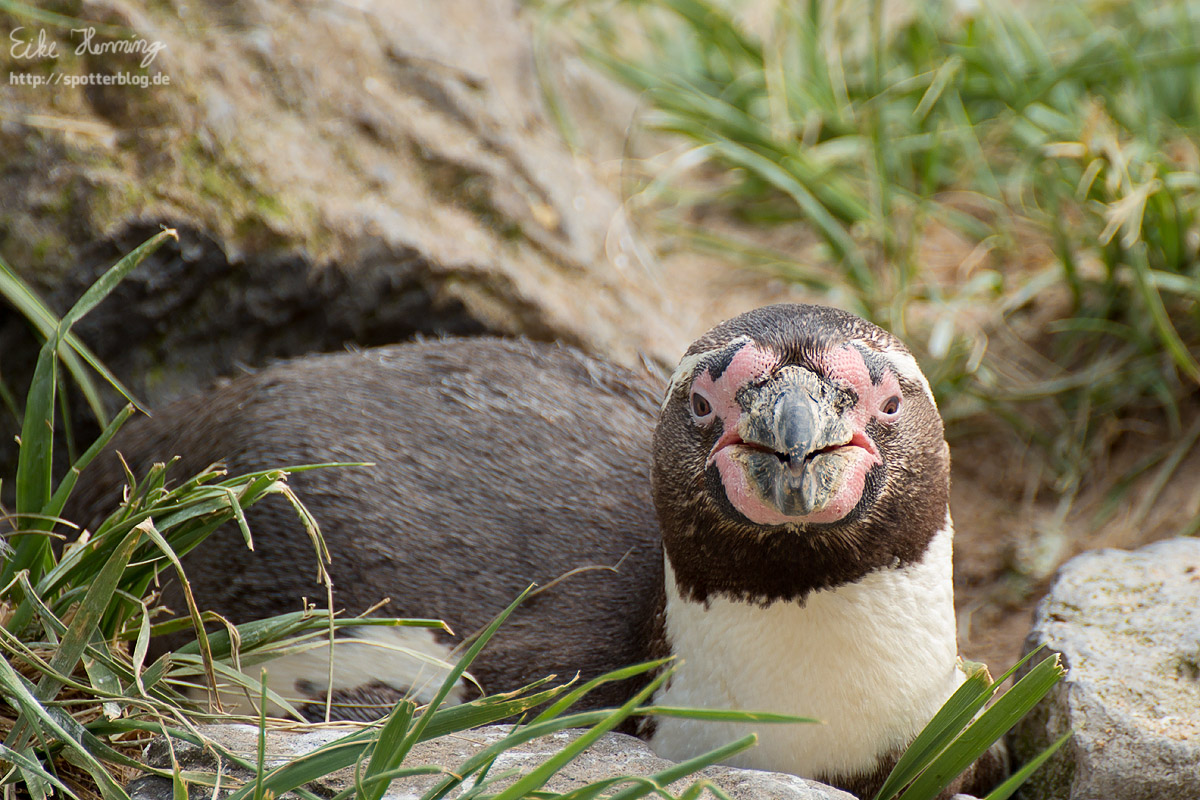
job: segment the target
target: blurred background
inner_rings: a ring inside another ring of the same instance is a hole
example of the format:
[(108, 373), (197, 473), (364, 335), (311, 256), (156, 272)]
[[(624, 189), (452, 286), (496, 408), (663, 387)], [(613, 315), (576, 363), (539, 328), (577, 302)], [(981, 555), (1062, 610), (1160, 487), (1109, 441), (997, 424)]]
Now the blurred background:
[[(851, 310), (897, 333), (910, 345), (935, 388), (953, 451), (960, 639), (964, 655), (1002, 667), (1017, 659), (1032, 607), (1059, 563), (1084, 549), (1131, 546), (1200, 530), (1200, 221), (1200, 3), (1090, 0), (1050, 3), (727, 0), (436, 0), (319, 2), (114, 0), (35, 3), (0, 0), (0, 293), (0, 474), (11, 475), (23, 398), (45, 325), (41, 303), (61, 314), (104, 269), (166, 225), (180, 231), (76, 329), (97, 356), (150, 408), (244, 369), (313, 351), (382, 344), (422, 335), (500, 335), (564, 341), (629, 366), (668, 372), (688, 343), (715, 322), (770, 302), (822, 302)], [(61, 410), (73, 432), (63, 451), (84, 448), (120, 399), (74, 383)]]

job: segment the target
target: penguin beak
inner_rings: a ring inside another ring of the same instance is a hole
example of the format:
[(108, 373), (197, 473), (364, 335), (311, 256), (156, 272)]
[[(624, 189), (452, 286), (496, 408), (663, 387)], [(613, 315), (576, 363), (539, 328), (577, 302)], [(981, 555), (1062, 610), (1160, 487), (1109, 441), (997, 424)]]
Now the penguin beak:
[[(738, 399), (743, 411), (736, 430), (722, 437), (730, 459), (739, 462), (745, 474), (745, 485), (771, 513), (752, 515), (763, 518), (778, 516), (789, 521), (826, 521), (821, 516), (843, 517), (845, 513), (847, 478), (864, 463), (864, 454), (879, 460), (873, 445), (863, 433), (856, 433), (848, 414), (857, 401), (853, 392), (799, 366), (788, 366), (776, 373), (767, 384), (745, 390)], [(717, 458), (720, 441), (709, 460)]]

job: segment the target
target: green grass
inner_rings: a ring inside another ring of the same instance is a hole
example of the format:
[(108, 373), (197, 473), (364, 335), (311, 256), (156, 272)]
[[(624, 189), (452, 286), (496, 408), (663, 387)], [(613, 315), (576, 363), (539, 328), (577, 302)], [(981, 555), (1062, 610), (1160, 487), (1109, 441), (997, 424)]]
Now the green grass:
[[(0, 289), (46, 337), (24, 407), (14, 510), (0, 548), (0, 698), (0, 783), (6, 794), (43, 800), (52, 796), (129, 800), (124, 783), (144, 770), (170, 779), (177, 797), (185, 797), (189, 785), (232, 787), (234, 800), (270, 798), (288, 791), (316, 800), (305, 785), (340, 769), (355, 767), (354, 785), (337, 796), (378, 800), (392, 780), (413, 775), (442, 775), (421, 799), (436, 800), (463, 786), (468, 796), (496, 800), (589, 800), (600, 797), (631, 800), (650, 794), (673, 800), (666, 787), (754, 745), (754, 734), (645, 778), (616, 775), (559, 795), (543, 790), (547, 782), (580, 752), (633, 715), (655, 714), (759, 724), (801, 724), (813, 721), (767, 713), (658, 707), (649, 704), (655, 691), (674, 671), (668, 660), (632, 666), (576, 686), (571, 682), (547, 688), (552, 677), (515, 691), (447, 707), (443, 702), (488, 641), (530, 591), (518, 598), (470, 643), (427, 706), (404, 699), (383, 719), (280, 766), (268, 767), (265, 748), (269, 704), (301, 719), (295, 707), (251, 676), (254, 666), (332, 637), (337, 628), (368, 624), (440, 626), (436, 621), (338, 617), (326, 610), (298, 612), (235, 626), (196, 605), (179, 559), (222, 524), (234, 523), (251, 543), (245, 509), (272, 493), (289, 499), (313, 540), (315, 563), (329, 561), (317, 523), (287, 486), (288, 472), (331, 465), (268, 470), (229, 478), (215, 466), (172, 487), (165, 464), (140, 477), (129, 474), (125, 502), (93, 530), (56, 549), (51, 541), (67, 523), (58, 517), (78, 477), (134, 410), (128, 405), (57, 482), (52, 473), (61, 363), (95, 362), (69, 330), (128, 274), (176, 232), (163, 231), (117, 263), (58, 321), (11, 271)], [(1050, 656), (984, 711), (999, 685), (977, 668), (903, 758), (878, 800), (932, 798), (1048, 692), (1063, 672)], [(514, 717), (522, 721), (501, 740), (453, 767), (408, 766), (405, 761), (415, 744)], [(250, 776), (243, 781), (207, 772), (142, 767), (137, 755), (150, 736), (162, 734), (209, 749)], [(525, 742), (569, 727), (586, 731), (527, 774), (491, 770), (501, 754)], [(239, 756), (199, 733), (197, 723), (225, 720), (258, 722), (260, 749), (253, 761)], [(232, 717), (188, 699), (187, 689), (221, 684), (258, 701), (259, 718)], [(634, 697), (618, 709), (575, 712), (573, 707), (599, 685), (642, 676), (648, 681)], [(157, 576), (174, 570), (184, 589), (187, 617), (158, 623)], [(190, 626), (196, 641), (147, 662), (151, 637)], [(730, 800), (719, 788), (700, 778), (677, 796), (693, 800), (705, 790)], [(1036, 763), (993, 793), (991, 800), (1006, 798)], [(326, 576), (327, 608), (333, 608), (331, 586)]]
[[(1039, 445), (1053, 471), (1054, 489), (1069, 498), (1125, 425), (1112, 420), (1149, 420), (1172, 442), (1183, 432), (1181, 405), (1200, 383), (1200, 223), (1200, 6), (1189, 2), (1078, 0), (1061, 3), (982, 3), (975, 11), (957, 12), (954, 3), (915, 3), (912, 15), (883, 26), (880, 2), (837, 4), (825, 2), (727, 3), (716, 0), (539, 0), (542, 28), (570, 41), (610, 75), (642, 95), (638, 124), (667, 138), (633, 134), (633, 146), (652, 168), (632, 191), (631, 203), (649, 208), (672, 244), (715, 250), (807, 287), (817, 299), (845, 307), (901, 335), (921, 358), (951, 428), (988, 417), (1004, 419), (1023, 440)], [(941, 229), (965, 240), (958, 269), (936, 271), (924, 262), (923, 243)], [(779, 229), (799, 231), (814, 243), (801, 257), (765, 245)], [(554, 109), (567, 106), (548, 73), (542, 83)], [(714, 217), (737, 222), (737, 233), (703, 224)], [(741, 20), (751, 6), (759, 12), (757, 25)], [(671, 149), (667, 160), (653, 148), (664, 140)], [(1171, 448), (1162, 448), (1155, 461), (1170, 461)]]
[[(291, 501), (312, 538), (316, 564), (328, 561), (317, 523), (287, 486), (288, 473), (307, 467), (262, 471), (229, 478), (215, 467), (171, 487), (167, 465), (156, 465), (146, 476), (130, 476), (125, 502), (93, 531), (58, 549), (51, 542), (66, 523), (58, 517), (78, 477), (134, 410), (128, 405), (57, 483), (51, 474), (61, 362), (70, 367), (95, 361), (70, 333), (72, 326), (107, 295), (123, 277), (175, 233), (165, 230), (116, 264), (58, 321), (10, 269), (0, 289), (46, 337), (25, 405), (16, 480), (16, 503), (1, 548), (0, 590), (0, 691), (10, 712), (0, 714), (0, 786), (39, 800), (60, 791), (69, 797), (128, 798), (122, 782), (141, 769), (136, 755), (147, 736), (162, 733), (217, 749), (229, 762), (249, 769), (255, 778), (236, 790), (235, 797), (279, 795), (343, 767), (360, 765), (355, 795), (376, 800), (391, 780), (409, 773), (402, 765), (414, 743), (516, 716), (550, 705), (533, 723), (514, 732), (472, 764), (444, 774), (437, 797), (472, 777), (482, 778), (499, 753), (539, 735), (568, 727), (586, 727), (590, 732), (516, 784), (522, 797), (537, 790), (559, 765), (632, 714), (689, 712), (649, 708), (644, 701), (672, 670), (661, 662), (621, 670), (577, 688), (569, 683), (547, 689), (543, 681), (515, 692), (488, 696), (455, 707), (442, 707), (442, 701), (524, 594), (475, 640), (451, 670), (435, 699), (423, 708), (402, 700), (383, 723), (353, 733), (308, 756), (274, 769), (240, 759), (197, 734), (195, 723), (230, 717), (188, 700), (189, 687), (224, 684), (301, 719), (294, 706), (242, 671), (333, 636), (335, 629), (363, 624), (441, 626), (440, 621), (334, 617), (328, 610), (299, 612), (235, 626), (196, 606), (179, 560), (220, 525), (233, 522), (251, 540), (244, 510), (268, 495), (281, 494)], [(618, 710), (567, 713), (588, 692), (603, 683), (660, 670), (642, 693)], [(183, 620), (157, 623), (156, 579), (163, 570), (178, 572), (189, 612)], [(185, 626), (194, 629), (196, 641), (147, 663), (150, 638)], [(674, 780), (754, 744), (748, 737), (659, 778)], [(203, 785), (216, 776), (183, 775), (178, 770), (157, 772), (183, 786), (188, 780)], [(636, 797), (656, 789), (653, 778), (626, 795)], [(786, 720), (765, 715), (734, 715), (735, 719)], [(512, 786), (500, 794), (517, 796)]]

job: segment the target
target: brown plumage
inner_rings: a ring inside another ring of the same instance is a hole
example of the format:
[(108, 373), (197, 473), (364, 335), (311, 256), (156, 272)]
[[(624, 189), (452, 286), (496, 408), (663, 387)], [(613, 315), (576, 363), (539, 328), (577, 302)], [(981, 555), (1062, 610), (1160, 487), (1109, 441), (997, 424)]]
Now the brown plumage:
[[(264, 468), (337, 461), (374, 461), (375, 467), (325, 469), (294, 474), (289, 482), (317, 518), (331, 553), (336, 606), (356, 614), (389, 596), (393, 602), (378, 613), (444, 619), (460, 638), (482, 629), (530, 583), (544, 585), (575, 568), (622, 565), (620, 571), (588, 570), (522, 605), (471, 669), (488, 691), (514, 688), (548, 675), (594, 677), (616, 664), (643, 659), (662, 579), (661, 550), (649, 492), (650, 440), (659, 389), (652, 380), (559, 346), (485, 338), (423, 342), (360, 352), (313, 356), (264, 369), (130, 423), (86, 474), (66, 516), (94, 526), (118, 499), (124, 475), (114, 451), (120, 451), (137, 474), (178, 454), (183, 460), (170, 470), (178, 481), (219, 460), (234, 474)], [(324, 590), (316, 581), (316, 556), (293, 510), (282, 498), (269, 498), (247, 512), (257, 550), (249, 552), (236, 528), (227, 525), (184, 562), (199, 603), (239, 622), (300, 609), (302, 597), (323, 604)], [(621, 701), (624, 688), (607, 687), (593, 701), (599, 705)], [(185, 608), (170, 578), (165, 597), (176, 612)]]

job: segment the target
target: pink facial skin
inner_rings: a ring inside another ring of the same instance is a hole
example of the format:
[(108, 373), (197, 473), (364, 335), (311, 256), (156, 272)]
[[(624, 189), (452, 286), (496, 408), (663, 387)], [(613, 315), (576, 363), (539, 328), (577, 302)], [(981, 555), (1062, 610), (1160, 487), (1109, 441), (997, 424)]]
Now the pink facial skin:
[(866, 424), (873, 418), (888, 422), (896, 418), (899, 413), (889, 415), (882, 412), (883, 406), (891, 398), (904, 398), (895, 372), (887, 371), (878, 385), (872, 383), (863, 355), (857, 348), (847, 344), (834, 350), (821, 353), (817, 359), (817, 363), (829, 377), (848, 386), (855, 391), (859, 398), (857, 403), (848, 413), (848, 418), (855, 432), (855, 440), (861, 435), (864, 441), (860, 446), (866, 447), (878, 458), (878, 453), (865, 431)]
[[(736, 352), (727, 368), (723, 371), (719, 379), (715, 380), (707, 370), (693, 380), (691, 391), (699, 394), (708, 401), (714, 414), (722, 420), (724, 433), (710, 454), (708, 461), (712, 463), (714, 455), (724, 446), (734, 441), (742, 442), (737, 430), (743, 412), (736, 400), (736, 393), (742, 386), (765, 379), (779, 366), (779, 356), (752, 343), (748, 343)], [(712, 418), (711, 414), (697, 420), (707, 424)]]
[(761, 446), (746, 445), (739, 432), (743, 412), (735, 399), (737, 391), (746, 384), (767, 379), (779, 365), (779, 356), (749, 342), (736, 353), (729, 366), (716, 381), (707, 371), (695, 378), (691, 389), (707, 400), (712, 410), (703, 417), (695, 417), (698, 424), (709, 424), (716, 414), (723, 422), (723, 433), (712, 449), (707, 463), (716, 465), (727, 496), (736, 509), (752, 522), (765, 525), (782, 525), (798, 523), (833, 523), (847, 516), (861, 499), (868, 471), (882, 462), (876, 445), (867, 434), (866, 425), (873, 418), (887, 423), (899, 416), (899, 408), (889, 415), (888, 400), (903, 397), (896, 375), (888, 371), (878, 385), (873, 384), (861, 352), (848, 344), (819, 355), (816, 362), (828, 377), (854, 390), (858, 397), (856, 405), (845, 413), (852, 430), (851, 438), (846, 444), (817, 455), (819, 459), (835, 458), (846, 459), (839, 485), (824, 507), (808, 515), (790, 516), (784, 514), (761, 494), (756, 484), (749, 480), (746, 459)]
[(704, 425), (712, 421), (713, 414), (723, 422), (723, 432), (710, 453), (706, 464), (716, 464), (728, 499), (740, 513), (758, 524), (784, 524), (797, 520), (783, 515), (763, 498), (750, 484), (742, 460), (748, 451), (738, 430), (743, 411), (736, 401), (736, 393), (744, 385), (766, 379), (779, 365), (779, 355), (749, 342), (734, 355), (729, 365), (715, 381), (707, 370), (694, 379), (691, 390), (708, 400), (712, 413), (696, 420)]

